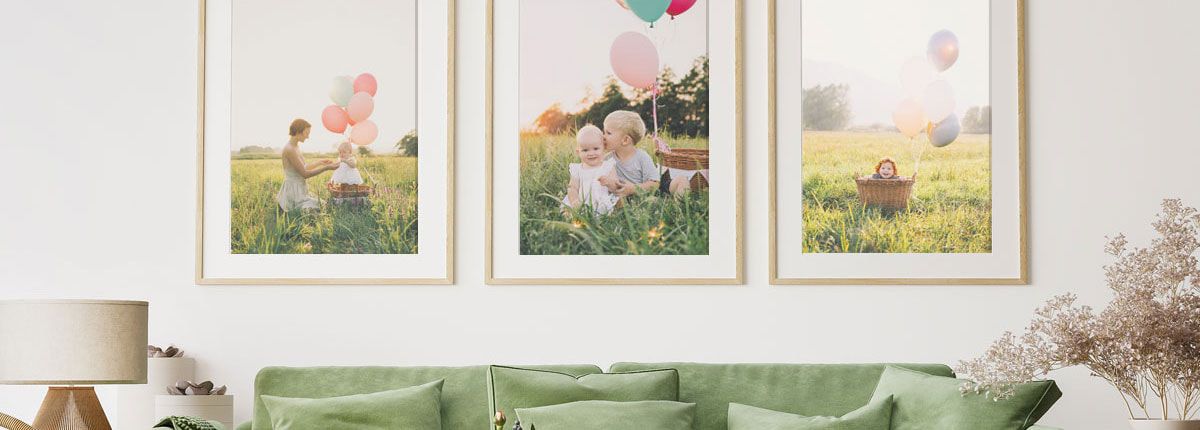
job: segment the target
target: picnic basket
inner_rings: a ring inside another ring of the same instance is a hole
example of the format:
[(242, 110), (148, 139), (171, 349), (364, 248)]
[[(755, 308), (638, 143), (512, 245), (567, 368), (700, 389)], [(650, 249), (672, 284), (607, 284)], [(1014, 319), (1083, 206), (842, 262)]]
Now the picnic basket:
[[(696, 171), (709, 169), (709, 149), (679, 148), (681, 149), (671, 149), (668, 153), (661, 150), (655, 152), (661, 158), (663, 168), (673, 168), (683, 170)], [(691, 177), (690, 183), (691, 189), (696, 190), (707, 188), (709, 184), (702, 174), (696, 174)]]
[(886, 209), (899, 210), (906, 209), (916, 180), (911, 178), (893, 179), (873, 179), (868, 176), (864, 176), (856, 179), (857, 188), (860, 200), (864, 205), (880, 207)]
[(359, 185), (347, 184), (336, 184), (331, 182), (326, 184), (328, 190), (335, 199), (360, 198), (364, 198), (368, 197), (372, 194), (373, 188), (372, 186), (364, 184)]

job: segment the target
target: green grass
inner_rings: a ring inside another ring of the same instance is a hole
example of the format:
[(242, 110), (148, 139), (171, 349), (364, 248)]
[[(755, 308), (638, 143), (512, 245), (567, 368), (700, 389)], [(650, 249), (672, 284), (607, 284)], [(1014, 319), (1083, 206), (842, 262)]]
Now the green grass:
[(332, 172), (327, 172), (307, 180), (308, 190), (324, 202), (320, 210), (284, 212), (278, 208), (276, 197), (283, 180), (281, 159), (236, 159), (232, 161), (232, 204), (231, 233), (232, 253), (239, 254), (411, 254), (417, 253), (417, 158), (390, 156), (358, 157), (361, 172), (368, 183), (373, 183), (367, 172), (377, 180), (370, 205), (360, 206), (334, 205), (330, 203), (331, 194), (324, 188)]
[[(914, 166), (914, 155), (907, 139), (895, 133), (805, 132), (802, 159), (804, 252), (821, 253), (991, 253), (990, 135), (963, 135), (955, 142), (945, 148), (932, 148), (926, 143), (912, 199), (907, 210), (890, 211), (864, 206), (858, 200), (855, 178), (873, 172), (874, 164), (885, 155), (898, 161), (901, 175), (911, 176)], [(795, 186), (779, 183), (779, 192), (798, 191)]]
[[(568, 165), (577, 162), (574, 137), (569, 135), (523, 135), (521, 139), (520, 170), (520, 251), (525, 255), (707, 255), (709, 238), (708, 190), (698, 191), (681, 198), (656, 196), (657, 193), (626, 198), (625, 206), (609, 215), (597, 215), (589, 210), (574, 211), (569, 217), (564, 215), (560, 202), (566, 191), (569, 180)], [(707, 148), (707, 139), (668, 138), (668, 144), (677, 148)], [(647, 138), (641, 148), (653, 154)]]

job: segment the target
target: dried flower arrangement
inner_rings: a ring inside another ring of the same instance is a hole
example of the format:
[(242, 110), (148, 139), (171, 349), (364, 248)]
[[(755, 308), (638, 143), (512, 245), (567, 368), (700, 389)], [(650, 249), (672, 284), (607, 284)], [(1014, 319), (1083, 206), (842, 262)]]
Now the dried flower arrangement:
[(184, 381), (180, 380), (174, 385), (167, 387), (167, 393), (171, 395), (211, 395), (216, 396), (225, 394), (227, 390), (227, 386), (214, 387), (214, 383), (210, 381), (205, 381), (197, 384), (190, 381)]
[[(1105, 308), (1097, 312), (1088, 306), (1076, 304), (1076, 295), (1067, 294), (1053, 298), (1037, 310), (1035, 318), (1023, 334), (1006, 333), (979, 358), (959, 363), (959, 373), (974, 378), (976, 382), (964, 384), (962, 392), (986, 395), (998, 400), (1012, 396), (1016, 384), (1046, 377), (1047, 372), (1071, 366), (1084, 366), (1118, 390), (1125, 401), (1131, 419), (1152, 419), (1152, 408), (1161, 419), (1170, 419), (1172, 408), (1178, 420), (1190, 420), (1200, 409), (1200, 265), (1195, 255), (1200, 246), (1200, 212), (1171, 198), (1162, 202), (1162, 211), (1153, 226), (1158, 235), (1146, 248), (1130, 247), (1124, 234), (1109, 239), (1106, 250), (1115, 260), (1104, 268), (1108, 287), (1112, 290), (1113, 298)], [(1151, 404), (1153, 396), (1159, 405)]]

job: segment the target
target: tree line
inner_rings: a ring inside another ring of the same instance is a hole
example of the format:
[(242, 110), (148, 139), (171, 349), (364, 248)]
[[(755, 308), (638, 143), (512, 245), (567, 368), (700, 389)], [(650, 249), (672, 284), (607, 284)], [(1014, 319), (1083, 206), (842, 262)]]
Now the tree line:
[[(802, 125), (805, 130), (824, 131), (839, 131), (848, 129), (853, 118), (849, 93), (851, 87), (847, 84), (828, 84), (809, 87), (802, 90)], [(991, 110), (990, 106), (971, 106), (961, 119), (962, 132), (976, 134), (991, 133)], [(890, 125), (888, 129), (895, 130)]]
[[(660, 90), (657, 100), (657, 108), (659, 132), (678, 136), (697, 137), (707, 137), (709, 132), (709, 61), (707, 56), (697, 57), (688, 73), (680, 77), (669, 67), (664, 68), (658, 79)], [(583, 101), (585, 107), (576, 112), (567, 112), (557, 103), (549, 107), (536, 118), (534, 124), (536, 132), (546, 134), (561, 134), (571, 132), (587, 124), (601, 126), (606, 115), (616, 110), (631, 110), (639, 113), (646, 123), (647, 130), (653, 130), (653, 97), (649, 90), (640, 89), (632, 92), (632, 97), (625, 93), (620, 82), (610, 75), (600, 96), (596, 99), (589, 95)]]

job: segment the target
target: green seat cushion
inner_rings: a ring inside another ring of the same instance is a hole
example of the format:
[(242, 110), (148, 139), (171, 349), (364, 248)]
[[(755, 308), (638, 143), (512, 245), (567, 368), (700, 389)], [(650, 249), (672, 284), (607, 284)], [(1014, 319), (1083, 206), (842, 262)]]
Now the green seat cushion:
[[(259, 371), (255, 380), (255, 397), (252, 430), (269, 430), (273, 428), (267, 411), (261, 397), (267, 395), (286, 397), (313, 398), (332, 397), (379, 392), (416, 386), (441, 379), (445, 381), (442, 389), (441, 406), (442, 428), (448, 430), (480, 430), (490, 428), (491, 418), (487, 390), (487, 366), (449, 367), (354, 366), (350, 367), (268, 367)], [(601, 369), (593, 365), (554, 365), (550, 366), (529, 366), (533, 368), (552, 370), (574, 375), (600, 373)]]
[(660, 369), (618, 373), (594, 374), (579, 376), (555, 371), (499, 366), (491, 366), (488, 374), (489, 398), (492, 412), (501, 411), (511, 420), (517, 408), (532, 408), (587, 400), (632, 401), (661, 400), (676, 401), (679, 393), (679, 375), (674, 369)]
[(883, 397), (841, 417), (816, 416), (812, 417), (781, 412), (735, 403), (729, 404), (728, 430), (889, 430), (893, 404), (891, 397)]
[(580, 401), (556, 405), (516, 409), (516, 415), (526, 430), (601, 430), (624, 429), (680, 430), (693, 430), (695, 404), (670, 401), (643, 401), (625, 402), (603, 401)]
[(872, 399), (893, 396), (894, 406), (891, 429), (896, 430), (916, 430), (942, 428), (969, 428), (975, 430), (1024, 430), (1031, 426), (1062, 396), (1054, 381), (1039, 381), (1020, 385), (1012, 398), (996, 401), (987, 396), (961, 393), (960, 388), (965, 381), (951, 377), (931, 375), (916, 371), (889, 366), (882, 375)]
[[(761, 364), (651, 363), (615, 363), (610, 368), (611, 372), (672, 368), (680, 371), (680, 402), (697, 403), (697, 430), (727, 430), (726, 419), (730, 403), (739, 403), (784, 412), (809, 416), (841, 416), (868, 404), (886, 364)], [(943, 364), (903, 364), (899, 366), (939, 375), (953, 376), (952, 370)]]
[(321, 430), (349, 428), (360, 430), (381, 430), (408, 429), (441, 430), (440, 405), (441, 390), (444, 380), (438, 380), (419, 386), (374, 393), (322, 398), (297, 398), (270, 396), (262, 396), (274, 428), (281, 430)]

